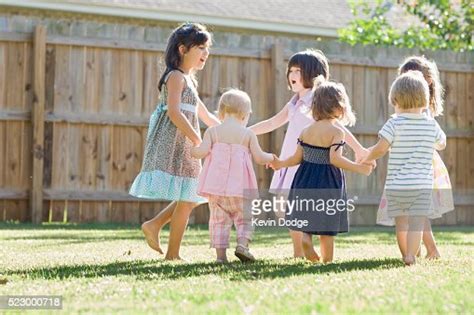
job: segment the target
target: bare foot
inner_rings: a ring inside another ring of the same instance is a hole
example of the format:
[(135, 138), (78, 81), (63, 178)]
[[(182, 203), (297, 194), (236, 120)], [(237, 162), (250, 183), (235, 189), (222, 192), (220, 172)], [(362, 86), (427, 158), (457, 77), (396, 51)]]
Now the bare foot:
[(148, 220), (142, 224), (141, 228), (147, 242), (148, 246), (161, 254), (163, 254), (163, 252), (160, 246), (160, 240), (159, 236), (160, 230), (157, 231), (153, 229), (152, 224), (150, 224)]
[(173, 261), (185, 263), (188, 263), (189, 261), (179, 256), (177, 257), (165, 256), (165, 260), (169, 261)]
[(318, 262), (320, 261), (320, 257), (317, 254), (311, 242), (305, 242), (303, 239), (303, 250), (305, 254), (305, 258), (311, 261), (312, 262)]
[(410, 266), (416, 264), (416, 260), (415, 256), (411, 255), (406, 255), (408, 256), (405, 256), (403, 260), (406, 266)]
[(440, 259), (441, 257), (439, 252), (437, 251), (439, 250), (435, 250), (431, 252), (428, 252), (426, 256), (425, 257), (426, 259), (433, 260)]

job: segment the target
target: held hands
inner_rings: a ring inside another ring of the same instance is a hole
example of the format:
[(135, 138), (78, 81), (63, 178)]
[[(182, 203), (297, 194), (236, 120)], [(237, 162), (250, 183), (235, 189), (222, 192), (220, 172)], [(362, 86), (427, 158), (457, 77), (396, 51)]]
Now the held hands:
[(364, 175), (369, 176), (376, 167), (376, 161), (374, 160), (368, 160), (365, 158), (359, 162), (361, 167), (361, 170)]
[(372, 173), (373, 169), (374, 169), (372, 165), (364, 163), (365, 164), (360, 164), (360, 170), (362, 174), (368, 176)]
[[(364, 175), (368, 176), (375, 169), (377, 165), (375, 160), (368, 160), (369, 155), (371, 151), (371, 148), (367, 149), (363, 148), (355, 154), (356, 162), (357, 163), (361, 164)], [(367, 174), (367, 171), (368, 167), (370, 170), (369, 169)]]
[(283, 168), (283, 164), (281, 160), (274, 154), (273, 155), (274, 158), (272, 162), (266, 164), (267, 169), (269, 167), (270, 167), (274, 170), (278, 170), (282, 168)]
[(271, 168), (274, 169), (272, 165), (273, 162), (279, 158), (274, 154), (272, 152), (273, 159), (272, 161), (265, 164), (265, 168), (267, 169)]

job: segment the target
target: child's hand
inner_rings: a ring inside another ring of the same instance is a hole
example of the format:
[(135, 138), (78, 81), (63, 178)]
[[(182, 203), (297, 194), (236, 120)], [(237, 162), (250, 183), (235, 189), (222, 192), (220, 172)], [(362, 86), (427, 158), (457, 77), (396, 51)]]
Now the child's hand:
[(272, 153), (273, 159), (272, 161), (265, 164), (265, 167), (266, 169), (271, 168), (273, 169), (272, 164), (274, 161), (278, 159), (278, 155), (277, 157), (274, 153), (273, 155)]
[(372, 167), (372, 169), (375, 169), (377, 166), (377, 164), (375, 160), (366, 160), (362, 163), (365, 164), (366, 164)]
[(282, 168), (283, 167), (282, 162), (277, 156), (274, 156), (274, 161), (270, 163), (270, 167), (274, 170), (278, 170)]
[(361, 167), (361, 173), (364, 175), (369, 176), (372, 172), (373, 169), (372, 165), (366, 164), (361, 164), (360, 169)]

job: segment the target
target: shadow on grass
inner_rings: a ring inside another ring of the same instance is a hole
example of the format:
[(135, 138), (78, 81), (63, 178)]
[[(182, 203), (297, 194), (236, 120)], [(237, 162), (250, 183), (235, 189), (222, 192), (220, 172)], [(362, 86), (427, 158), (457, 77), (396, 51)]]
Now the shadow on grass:
[[(55, 233), (16, 236), (0, 237), (1, 240), (8, 241), (28, 241), (33, 239), (36, 241), (55, 241), (60, 245), (71, 244), (91, 243), (109, 241), (136, 241), (145, 240), (140, 230), (128, 229), (126, 230), (98, 230), (103, 233), (96, 233), (99, 231), (90, 230), (78, 231), (74, 232), (59, 230)], [(358, 233), (341, 234), (337, 239), (338, 244), (365, 244), (369, 243), (386, 244), (390, 244), (394, 242), (394, 233), (386, 232), (380, 232), (368, 235), (363, 233)], [(290, 244), (291, 240), (286, 230), (262, 230), (256, 231), (253, 238), (255, 244), (282, 244), (282, 242)], [(203, 245), (208, 243), (209, 235), (207, 230), (194, 230), (192, 229), (185, 234), (183, 245)], [(169, 231), (165, 228), (162, 238), (163, 243), (166, 243)], [(44, 246), (50, 246), (50, 243), (45, 243)], [(359, 235), (363, 237), (356, 237)]]
[(10, 222), (0, 222), (0, 229), (19, 230), (39, 230), (37, 231), (46, 230), (111, 230), (134, 229), (139, 229), (140, 226), (138, 224), (116, 223), (55, 223), (57, 222), (50, 223), (34, 224), (30, 223)]
[[(145, 240), (138, 226), (132, 226), (108, 224), (74, 225), (55, 224), (42, 226), (27, 224), (5, 224), (0, 224), (0, 233), (3, 228), (13, 230), (23, 230), (27, 233), (34, 232), (31, 236), (23, 234), (18, 236), (12, 234), (8, 236), (0, 237), (4, 241), (35, 240), (54, 240), (59, 245), (90, 243), (109, 241), (138, 241)], [(337, 237), (336, 242), (341, 245), (375, 244), (384, 245), (396, 242), (394, 229), (389, 227), (353, 227), (350, 232), (341, 234)], [(464, 237), (474, 233), (474, 227), (464, 226), (457, 227), (435, 227), (435, 234), (438, 244), (446, 244), (472, 246), (474, 242)], [(291, 243), (287, 229), (264, 228), (254, 231), (254, 244), (270, 245)], [(208, 233), (207, 226), (201, 225), (195, 225), (188, 228), (183, 242), (184, 246), (203, 245), (208, 243)], [(163, 229), (162, 240), (165, 244), (169, 231), (167, 227)], [(51, 231), (50, 233), (36, 233), (44, 230)], [(51, 245), (46, 243), (45, 247)]]
[(213, 263), (191, 263), (187, 264), (173, 263), (160, 260), (142, 260), (126, 262), (117, 262), (100, 265), (86, 265), (60, 266), (27, 270), (6, 271), (5, 275), (16, 275), (29, 279), (59, 280), (77, 278), (97, 278), (107, 276), (134, 276), (139, 280), (174, 280), (183, 278), (216, 275), (233, 281), (267, 279), (289, 277), (307, 274), (318, 274), (339, 273), (360, 270), (380, 270), (404, 267), (401, 260), (393, 258), (385, 258), (383, 259), (366, 259), (345, 261), (328, 264), (312, 264), (304, 261), (286, 260), (281, 261), (269, 260), (262, 260), (249, 264), (243, 264), (239, 262), (233, 262), (225, 265)]

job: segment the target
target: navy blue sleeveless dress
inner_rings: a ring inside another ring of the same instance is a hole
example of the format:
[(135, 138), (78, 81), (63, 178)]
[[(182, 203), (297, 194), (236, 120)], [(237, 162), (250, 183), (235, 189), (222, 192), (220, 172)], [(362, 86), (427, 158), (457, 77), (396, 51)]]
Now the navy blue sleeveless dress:
[(344, 146), (345, 142), (334, 144), (329, 147), (321, 147), (308, 144), (298, 139), (298, 144), (302, 146), (303, 150), (303, 162), (301, 163), (293, 180), (288, 200), (294, 203), (293, 212), (287, 207), (286, 220), (301, 220), (309, 222), (307, 226), (289, 226), (290, 229), (316, 235), (336, 235), (339, 233), (348, 232), (348, 222), (347, 201), (345, 175), (342, 169), (336, 167), (330, 163), (330, 148), (336, 146), (336, 151)]

